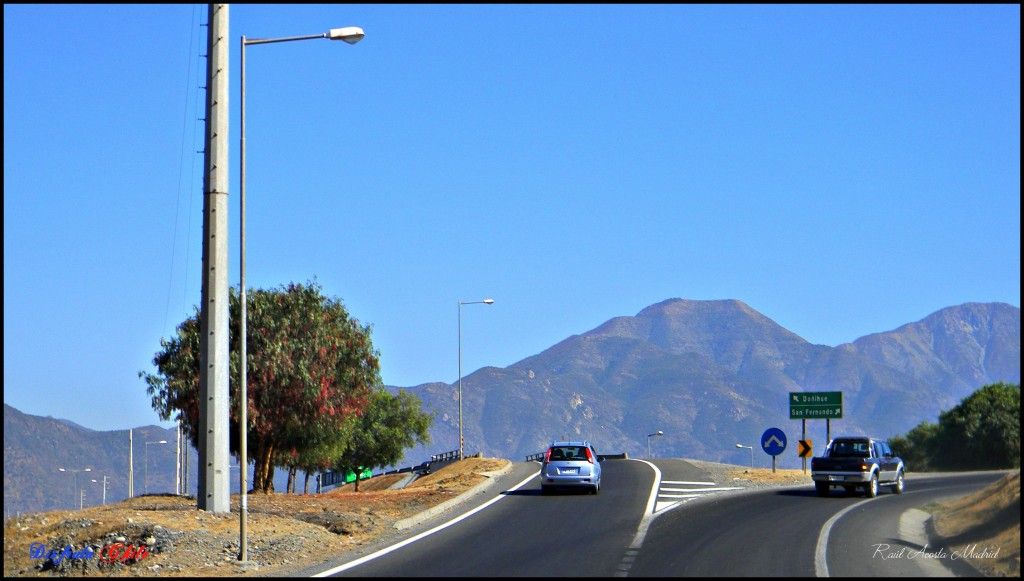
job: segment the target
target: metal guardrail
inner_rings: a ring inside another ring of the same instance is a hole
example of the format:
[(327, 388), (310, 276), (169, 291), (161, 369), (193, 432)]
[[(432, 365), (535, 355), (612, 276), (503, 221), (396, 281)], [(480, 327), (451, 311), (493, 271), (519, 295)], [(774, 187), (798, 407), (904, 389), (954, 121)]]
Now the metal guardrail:
[[(430, 460), (418, 465), (395, 469), (373, 475), (374, 476), (414, 472), (421, 474), (430, 474), (432, 464), (442, 464), (458, 460), (459, 452), (457, 449), (437, 454), (432, 454)], [(324, 487), (345, 483), (345, 475), (342, 471), (333, 471), (320, 472), (317, 477), (318, 481), (317, 487), (318, 493)], [(540, 453), (526, 458), (529, 462), (535, 456), (538, 461), (542, 459), (544, 454)]]
[(542, 461), (545, 455), (545, 453), (536, 453), (538, 454), (533, 454), (526, 456), (526, 460), (527, 462), (532, 461)]
[(443, 462), (457, 460), (458, 458), (458, 450), (453, 450), (451, 451), (432, 455), (430, 462)]

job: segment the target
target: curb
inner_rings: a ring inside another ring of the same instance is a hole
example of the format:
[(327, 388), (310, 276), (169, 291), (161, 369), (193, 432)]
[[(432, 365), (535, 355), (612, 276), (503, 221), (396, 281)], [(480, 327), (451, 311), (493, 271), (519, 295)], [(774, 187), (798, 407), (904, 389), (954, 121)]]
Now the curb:
[(512, 470), (512, 463), (510, 462), (502, 469), (494, 472), (480, 473), (487, 479), (458, 496), (408, 518), (397, 521), (393, 526), (399, 530), (404, 530), (420, 524), (425, 521), (456, 506), (464, 503), (477, 494), (483, 492), (490, 487), (496, 482), (496, 477), (506, 474)]

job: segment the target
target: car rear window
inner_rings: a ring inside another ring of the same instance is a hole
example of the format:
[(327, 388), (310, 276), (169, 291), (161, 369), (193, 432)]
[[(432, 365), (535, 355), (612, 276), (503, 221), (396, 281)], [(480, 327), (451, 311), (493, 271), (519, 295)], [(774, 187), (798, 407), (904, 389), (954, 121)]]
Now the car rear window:
[(551, 453), (549, 457), (551, 461), (586, 461), (587, 457), (586, 446), (556, 446), (551, 448)]

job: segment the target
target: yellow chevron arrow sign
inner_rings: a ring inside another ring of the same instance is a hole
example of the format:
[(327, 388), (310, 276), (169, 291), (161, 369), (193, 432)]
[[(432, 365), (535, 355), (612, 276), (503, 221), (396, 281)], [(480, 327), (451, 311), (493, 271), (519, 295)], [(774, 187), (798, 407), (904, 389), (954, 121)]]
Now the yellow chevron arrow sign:
[(798, 453), (799, 457), (803, 458), (807, 458), (812, 456), (812, 441), (808, 440), (799, 440), (798, 447)]

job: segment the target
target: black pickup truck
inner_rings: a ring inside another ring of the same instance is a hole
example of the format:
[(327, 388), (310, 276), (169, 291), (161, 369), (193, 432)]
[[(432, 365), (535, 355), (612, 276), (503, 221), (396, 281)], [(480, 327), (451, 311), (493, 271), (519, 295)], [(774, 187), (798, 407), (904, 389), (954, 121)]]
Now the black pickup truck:
[(893, 493), (900, 494), (904, 491), (904, 462), (898, 457), (894, 456), (888, 444), (883, 441), (867, 437), (852, 436), (854, 437), (837, 437), (830, 442), (822, 456), (811, 458), (811, 476), (819, 496), (827, 496), (831, 487), (842, 487), (849, 493), (853, 493), (857, 488), (862, 488), (868, 497), (876, 497), (880, 485), (890, 486)]

